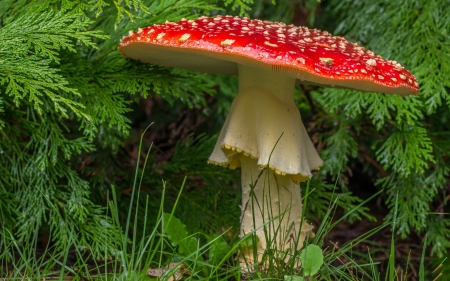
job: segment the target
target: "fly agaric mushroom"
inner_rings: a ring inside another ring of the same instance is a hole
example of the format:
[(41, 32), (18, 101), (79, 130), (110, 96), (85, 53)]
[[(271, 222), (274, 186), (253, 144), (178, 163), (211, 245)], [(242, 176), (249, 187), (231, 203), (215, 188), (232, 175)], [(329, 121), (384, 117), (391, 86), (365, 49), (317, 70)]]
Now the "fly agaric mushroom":
[[(307, 180), (312, 176), (311, 171), (320, 167), (323, 163), (308, 136), (294, 101), (295, 82), (404, 95), (417, 94), (419, 90), (415, 77), (395, 61), (387, 61), (355, 43), (350, 43), (341, 37), (335, 37), (324, 31), (280, 23), (228, 16), (218, 16), (213, 18), (201, 17), (196, 20), (183, 19), (178, 22), (169, 22), (140, 29), (123, 38), (118, 49), (126, 57), (144, 62), (165, 66), (177, 67), (204, 72), (235, 74), (239, 76), (239, 90), (208, 162), (232, 168), (241, 167), (243, 196), (242, 201), (241, 236), (255, 230), (259, 239), (257, 251), (259, 259), (270, 242), (278, 250), (294, 252), (302, 247), (306, 232), (310, 229), (308, 225), (300, 225), (302, 218), (301, 196), (298, 183)], [(252, 261), (252, 251), (243, 253), (243, 258)], [(270, 167), (258, 179), (262, 168)], [(266, 223), (266, 234), (260, 227)], [(270, 237), (276, 242), (266, 241), (266, 237)]]

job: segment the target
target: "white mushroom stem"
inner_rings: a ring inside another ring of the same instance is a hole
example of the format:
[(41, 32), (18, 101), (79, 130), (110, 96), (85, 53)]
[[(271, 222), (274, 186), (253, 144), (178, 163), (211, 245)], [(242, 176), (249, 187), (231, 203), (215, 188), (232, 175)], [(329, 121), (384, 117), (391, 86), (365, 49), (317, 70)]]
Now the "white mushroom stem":
[[(282, 233), (270, 239), (279, 239), (276, 244), (279, 250), (289, 249), (284, 238), (293, 234), (294, 240), (300, 238), (297, 249), (303, 245), (303, 237), (299, 232), (299, 223), (302, 218), (301, 199), (298, 183), (311, 178), (311, 170), (319, 168), (323, 163), (316, 151), (308, 135), (301, 119), (299, 111), (294, 101), (295, 79), (275, 72), (244, 66), (239, 66), (239, 90), (222, 129), (215, 147), (209, 159), (210, 163), (226, 166), (232, 168), (241, 167), (243, 196), (241, 234), (249, 232), (286, 211), (282, 220), (276, 220), (272, 223), (279, 224), (278, 229), (284, 231), (292, 229), (289, 233)], [(247, 203), (250, 193), (249, 188), (254, 182), (261, 169), (267, 166), (271, 168), (260, 179), (255, 189), (255, 198), (265, 204), (258, 207)], [(257, 252), (262, 253), (268, 245), (274, 243), (268, 243), (262, 229), (256, 232), (260, 242)], [(265, 189), (266, 195), (268, 186), (270, 186), (270, 193), (278, 196), (266, 198), (262, 195)], [(254, 218), (256, 225), (253, 224), (251, 209), (254, 209)]]
[[(241, 207), (242, 214), (240, 236), (242, 237), (249, 233), (255, 233), (259, 241), (257, 245), (255, 257), (253, 248), (248, 247), (242, 248), (240, 259), (241, 267), (245, 268), (250, 267), (257, 261), (262, 261), (264, 252), (269, 249), (272, 250), (270, 256), (275, 256), (277, 260), (282, 260), (286, 262), (294, 256), (296, 250), (299, 250), (302, 246), (306, 236), (312, 231), (306, 221), (302, 221), (302, 200), (299, 185), (294, 183), (290, 176), (276, 174), (273, 170), (267, 169), (262, 170), (257, 166), (257, 160), (241, 155), (242, 204)], [(267, 259), (263, 261), (267, 264)]]

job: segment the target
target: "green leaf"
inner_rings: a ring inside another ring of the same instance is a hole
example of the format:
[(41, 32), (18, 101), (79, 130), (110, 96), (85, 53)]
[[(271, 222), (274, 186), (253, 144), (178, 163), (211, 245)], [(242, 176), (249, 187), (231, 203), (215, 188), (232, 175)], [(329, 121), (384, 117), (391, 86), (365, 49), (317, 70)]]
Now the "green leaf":
[[(184, 255), (187, 256), (188, 256), (198, 251), (199, 247), (199, 239), (196, 238), (191, 236), (192, 237), (187, 237), (187, 238), (179, 242), (179, 253)], [(197, 256), (202, 260), (201, 255)]]
[(186, 229), (186, 225), (184, 224), (177, 218), (168, 213), (164, 213), (163, 215), (164, 227), (164, 233), (166, 234), (173, 246), (177, 246), (180, 242), (188, 236), (188, 233)]
[(213, 241), (209, 248), (209, 259), (211, 263), (216, 264), (220, 263), (223, 258), (230, 252), (231, 248), (220, 236)]
[(242, 241), (240, 244), (240, 247), (245, 248), (251, 248), (259, 242), (259, 240), (258, 236), (253, 233), (251, 234), (250, 234), (246, 237)]
[(307, 276), (313, 275), (317, 273), (322, 265), (324, 257), (322, 251), (320, 247), (316, 245), (308, 245), (302, 252), (300, 256), (300, 259), (302, 263), (302, 268), (304, 271), (304, 275)]
[[(173, 246), (178, 246), (178, 252), (183, 255), (188, 256), (195, 253), (199, 248), (199, 239), (192, 236), (188, 236), (188, 233), (186, 229), (186, 225), (182, 223), (179, 219), (172, 215), (164, 212), (163, 218), (165, 223), (164, 226), (164, 232), (168, 237)], [(197, 255), (198, 259), (203, 260), (201, 255)]]

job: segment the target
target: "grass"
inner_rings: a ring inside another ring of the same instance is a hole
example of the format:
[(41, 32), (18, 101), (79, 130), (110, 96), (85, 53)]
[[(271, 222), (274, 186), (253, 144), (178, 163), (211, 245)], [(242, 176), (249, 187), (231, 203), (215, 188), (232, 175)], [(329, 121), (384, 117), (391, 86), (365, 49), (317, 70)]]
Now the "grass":
[[(392, 238), (389, 269), (383, 278), (378, 270), (378, 263), (373, 261), (369, 249), (366, 262), (361, 262), (359, 254), (352, 252), (354, 246), (366, 240), (381, 229), (392, 225), (384, 224), (341, 246), (324, 247), (324, 239), (337, 223), (345, 217), (333, 221), (333, 214), (336, 209), (336, 202), (332, 202), (326, 216), (316, 232), (316, 236), (307, 243), (319, 246), (323, 251), (324, 262), (319, 271), (311, 276), (304, 276), (304, 268), (277, 266), (269, 267), (270, 271), (258, 271), (242, 275), (240, 274), (239, 265), (234, 263), (234, 258), (244, 238), (230, 245), (224, 240), (224, 233), (211, 238), (201, 233), (188, 233), (184, 224), (173, 215), (176, 206), (167, 213), (162, 202), (153, 232), (143, 235), (144, 239), (122, 235), (122, 241), (116, 241), (117, 255), (113, 258), (105, 256), (101, 261), (94, 260), (89, 254), (73, 247), (73, 243), (68, 243), (63, 251), (55, 251), (51, 248), (46, 248), (44, 254), (40, 255), (36, 252), (37, 234), (26, 245), (17, 245), (13, 234), (4, 229), (3, 235), (8, 235), (10, 243), (0, 257), (2, 261), (11, 262), (13, 269), (4, 280), (44, 280), (55, 279), (70, 280), (155, 280), (159, 278), (163, 280), (232, 280), (316, 280), (407, 280), (407, 269), (395, 268), (395, 245)], [(113, 200), (110, 204), (110, 209), (116, 223), (120, 221), (118, 215), (116, 197), (113, 192)], [(419, 280), (425, 280), (425, 259), (426, 253), (424, 248), (420, 265)], [(78, 260), (70, 266), (68, 262), (69, 254), (74, 252)], [(130, 209), (132, 213), (125, 229), (131, 229), (131, 216), (138, 214), (136, 210)], [(153, 268), (153, 276), (147, 276), (148, 268)], [(52, 252), (59, 252), (64, 254), (53, 255)]]
[[(369, 248), (365, 254), (356, 251), (355, 246), (367, 240), (381, 229), (390, 227), (394, 229), (399, 218), (394, 219), (393, 224), (385, 223), (342, 245), (325, 243), (326, 237), (338, 224), (377, 195), (375, 194), (341, 217), (335, 218), (338, 204), (338, 198), (330, 202), (327, 212), (312, 238), (306, 241), (303, 249), (286, 263), (276, 262), (277, 250), (270, 246), (266, 254), (271, 263), (269, 267), (257, 268), (252, 272), (243, 273), (235, 259), (241, 245), (255, 237), (251, 233), (236, 241), (228, 241), (226, 232), (215, 235), (209, 235), (202, 233), (189, 233), (186, 226), (174, 214), (185, 185), (185, 180), (180, 188), (175, 204), (167, 211), (164, 204), (166, 190), (164, 181), (161, 185), (163, 195), (156, 218), (147, 217), (150, 197), (145, 197), (145, 206), (140, 206), (140, 193), (137, 189), (145, 176), (137, 167), (131, 197), (131, 201), (123, 228), (121, 241), (107, 241), (115, 245), (116, 251), (114, 256), (105, 255), (100, 258), (91, 256), (89, 251), (75, 247), (73, 236), (68, 238), (68, 243), (61, 249), (55, 249), (48, 243), (42, 254), (38, 252), (38, 231), (24, 245), (19, 245), (13, 233), (3, 228), (1, 234), (9, 239), (0, 254), (0, 274), (4, 275), (1, 280), (167, 280), (279, 280), (297, 281), (308, 280), (358, 281), (363, 280), (384, 281), (399, 281), (408, 280), (408, 267), (402, 269), (395, 266), (395, 237), (392, 233), (388, 268), (384, 275), (379, 270), (379, 262), (375, 262)], [(108, 204), (107, 215), (112, 217), (117, 227), (122, 227), (115, 190), (112, 187), (112, 197)], [(428, 280), (432, 275), (435, 281), (440, 278), (440, 266), (427, 277), (426, 270), (433, 271), (425, 265), (426, 252), (423, 248), (418, 277), (419, 281)], [(139, 208), (144, 208), (143, 225), (138, 225)], [(309, 191), (309, 184), (303, 204), (304, 211), (309, 197), (315, 190)], [(150, 233), (146, 233), (147, 224), (155, 225)], [(6, 273), (7, 268), (13, 269)], [(267, 227), (270, 221), (262, 227)]]

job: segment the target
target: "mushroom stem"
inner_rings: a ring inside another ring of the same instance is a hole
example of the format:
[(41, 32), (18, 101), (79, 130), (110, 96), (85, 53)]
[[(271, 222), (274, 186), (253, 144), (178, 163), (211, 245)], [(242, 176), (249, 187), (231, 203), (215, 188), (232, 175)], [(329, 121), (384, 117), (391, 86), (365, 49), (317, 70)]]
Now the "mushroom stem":
[[(246, 234), (268, 222), (269, 230), (264, 233), (264, 227), (256, 231), (259, 241), (257, 252), (259, 261), (265, 249), (269, 246), (273, 249), (294, 251), (302, 247), (304, 238), (300, 229), (300, 221), (302, 220), (301, 195), (298, 183), (307, 180), (312, 176), (311, 170), (319, 168), (323, 163), (316, 151), (308, 135), (301, 119), (299, 111), (294, 101), (295, 79), (273, 72), (240, 65), (239, 70), (239, 90), (208, 162), (232, 168), (242, 167), (242, 186), (243, 194), (241, 235)], [(270, 167), (261, 176), (254, 188), (254, 198), (259, 204), (253, 204), (249, 189), (253, 185), (261, 170), (266, 167)], [(249, 263), (253, 263), (253, 250), (242, 255), (242, 263), (246, 258)], [(297, 247), (293, 247), (290, 241), (296, 241)]]
[(301, 248), (306, 237), (312, 229), (305, 221), (302, 221), (302, 203), (299, 185), (294, 183), (289, 175), (279, 175), (270, 169), (261, 170), (255, 159), (241, 155), (240, 159), (241, 163), (242, 199), (241, 211), (242, 211), (240, 237), (252, 232), (258, 237), (259, 242), (257, 243), (256, 256), (254, 254), (254, 249), (249, 247), (243, 247), (241, 251), (240, 260), (241, 267), (251, 269), (255, 262), (262, 262), (267, 263), (267, 259), (263, 261), (263, 255), (265, 251), (272, 251), (268, 256), (273, 256), (278, 261), (287, 261), (294, 256), (295, 252)]

